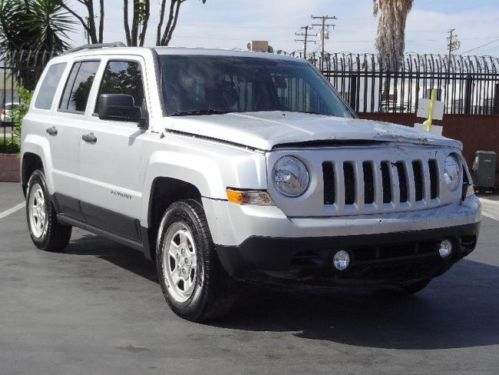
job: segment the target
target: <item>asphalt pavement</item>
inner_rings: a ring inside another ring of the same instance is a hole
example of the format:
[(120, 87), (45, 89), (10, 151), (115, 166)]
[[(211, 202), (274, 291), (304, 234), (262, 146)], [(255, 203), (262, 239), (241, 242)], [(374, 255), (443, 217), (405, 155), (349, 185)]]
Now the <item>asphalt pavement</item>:
[(0, 375), (31, 374), (107, 374), (344, 374), (498, 374), (499, 363), (499, 222), (489, 216), (499, 215), (499, 202), (489, 199), (485, 204), (489, 213), (483, 219), (478, 249), (446, 274), (436, 279), (420, 295), (406, 298), (379, 291), (336, 291), (311, 293), (253, 288), (245, 291), (237, 308), (229, 317), (214, 324), (196, 324), (179, 319), (166, 306), (151, 262), (146, 261), (138, 252), (80, 230), (75, 230), (66, 253), (58, 254), (36, 250), (30, 240), (26, 229), (24, 209), (20, 206), (7, 216), (1, 214), (23, 201), (19, 185), (0, 183)]

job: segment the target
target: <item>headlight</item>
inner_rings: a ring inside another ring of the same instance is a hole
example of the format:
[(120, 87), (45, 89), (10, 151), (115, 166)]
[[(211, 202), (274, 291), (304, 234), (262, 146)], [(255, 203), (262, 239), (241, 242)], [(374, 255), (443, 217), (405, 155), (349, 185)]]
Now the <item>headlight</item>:
[(446, 183), (450, 190), (454, 191), (458, 186), (460, 178), (460, 173), (461, 169), (459, 161), (455, 155), (451, 154), (446, 158), (444, 168), (444, 179)]
[(275, 163), (272, 173), (273, 182), (276, 189), (282, 194), (289, 197), (297, 197), (303, 194), (307, 189), (309, 185), (310, 179), (309, 173), (304, 163), (297, 158), (292, 156), (284, 156)]

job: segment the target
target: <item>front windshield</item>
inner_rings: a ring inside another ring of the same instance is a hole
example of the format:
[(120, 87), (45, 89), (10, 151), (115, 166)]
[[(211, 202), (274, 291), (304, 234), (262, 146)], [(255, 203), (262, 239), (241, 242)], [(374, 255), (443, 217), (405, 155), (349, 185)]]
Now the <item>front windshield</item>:
[(281, 111), (312, 113), (342, 117), (352, 117), (350, 110), (339, 98), (317, 71), (301, 60), (293, 61), (252, 57), (189, 55), (161, 55), (159, 59), (162, 76), (162, 88), (167, 114), (173, 116), (211, 114), (238, 112)]

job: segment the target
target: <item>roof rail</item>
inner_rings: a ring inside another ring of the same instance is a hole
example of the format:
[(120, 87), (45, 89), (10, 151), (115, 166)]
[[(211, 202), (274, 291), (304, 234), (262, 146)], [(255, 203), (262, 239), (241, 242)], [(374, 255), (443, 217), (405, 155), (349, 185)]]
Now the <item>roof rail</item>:
[(110, 47), (126, 47), (125, 43), (119, 42), (112, 42), (112, 43), (92, 44), (88, 44), (77, 47), (70, 50), (65, 53), (70, 53), (77, 52), (82, 50), (93, 49), (103, 48)]

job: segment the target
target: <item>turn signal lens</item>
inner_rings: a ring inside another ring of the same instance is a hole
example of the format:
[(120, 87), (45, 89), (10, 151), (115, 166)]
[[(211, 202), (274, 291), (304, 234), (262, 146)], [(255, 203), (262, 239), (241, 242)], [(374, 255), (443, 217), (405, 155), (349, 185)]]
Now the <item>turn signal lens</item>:
[(226, 189), (228, 202), (234, 203), (240, 205), (255, 205), (268, 206), (273, 205), (272, 201), (270, 197), (267, 192), (263, 191), (246, 191), (242, 190)]

